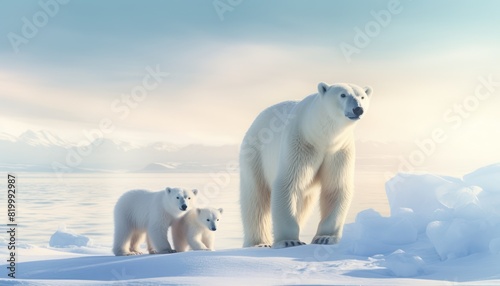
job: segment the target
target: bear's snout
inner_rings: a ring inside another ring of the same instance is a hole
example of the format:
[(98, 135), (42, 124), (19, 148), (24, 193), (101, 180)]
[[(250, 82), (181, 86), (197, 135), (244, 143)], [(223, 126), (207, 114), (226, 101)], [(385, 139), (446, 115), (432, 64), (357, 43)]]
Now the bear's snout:
[(364, 113), (364, 111), (362, 107), (357, 107), (353, 109), (353, 113), (357, 116), (359, 117), (360, 116)]
[(214, 226), (210, 228), (212, 231), (216, 231), (216, 227)]
[(184, 203), (181, 207), (181, 210), (185, 211), (187, 209), (187, 205), (185, 204)]

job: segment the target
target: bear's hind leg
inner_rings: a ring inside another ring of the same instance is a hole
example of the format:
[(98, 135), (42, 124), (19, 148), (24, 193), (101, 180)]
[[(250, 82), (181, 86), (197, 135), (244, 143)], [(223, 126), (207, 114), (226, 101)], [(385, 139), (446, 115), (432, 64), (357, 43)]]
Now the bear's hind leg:
[[(243, 224), (244, 236), (244, 247), (250, 247), (254, 246), (263, 247), (270, 247), (272, 240), (272, 233), (270, 203), (270, 190), (261, 176), (245, 172), (242, 165), (242, 175), (240, 178), (240, 193), (241, 215)], [(249, 171), (253, 173), (253, 170), (247, 170)]]
[(127, 222), (120, 218), (115, 220), (115, 228), (113, 248), (113, 253), (117, 256), (132, 255), (134, 254), (129, 251), (129, 247), (127, 247), (131, 238), (133, 232), (133, 228)]
[(146, 239), (148, 252), (150, 254), (157, 254), (156, 250), (155, 250), (152, 242), (151, 241), (151, 240), (148, 235), (146, 235)]

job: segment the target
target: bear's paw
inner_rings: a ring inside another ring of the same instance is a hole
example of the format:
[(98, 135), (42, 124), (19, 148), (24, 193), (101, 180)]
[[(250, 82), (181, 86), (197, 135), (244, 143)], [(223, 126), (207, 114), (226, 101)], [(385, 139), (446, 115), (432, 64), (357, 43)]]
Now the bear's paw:
[(142, 253), (134, 252), (124, 252), (118, 255), (119, 256), (132, 256), (139, 255)]
[(207, 248), (201, 248), (199, 249), (194, 249), (192, 250), (199, 251), (213, 251), (211, 249)]
[(154, 251), (154, 254), (166, 254), (175, 253), (178, 251), (171, 249), (164, 249), (166, 250), (158, 251)]
[(307, 244), (299, 240), (282, 240), (284, 241), (280, 241), (273, 244), (272, 248), (278, 249), (279, 248), (283, 248), (297, 246), (303, 245)]
[(317, 235), (319, 236), (315, 236), (312, 241), (313, 244), (320, 244), (327, 245), (336, 244), (338, 241), (339, 240), (337, 236), (323, 235)]

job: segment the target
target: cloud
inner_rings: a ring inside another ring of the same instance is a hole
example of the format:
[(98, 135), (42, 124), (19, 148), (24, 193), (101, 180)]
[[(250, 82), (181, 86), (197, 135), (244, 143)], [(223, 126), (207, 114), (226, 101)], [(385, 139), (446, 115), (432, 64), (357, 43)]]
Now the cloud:
[[(256, 115), (266, 107), (284, 100), (299, 100), (316, 91), (317, 82), (350, 82), (374, 87), (373, 107), (356, 132), (359, 138), (386, 141), (398, 139), (413, 141), (442, 123), (442, 115), (453, 104), (473, 92), (479, 75), (500, 74), (497, 51), (500, 43), (491, 35), (499, 21), (494, 14), (498, 4), (472, 5), (429, 4), (418, 2), (403, 2), (403, 11), (348, 64), (339, 49), (341, 41), (352, 41), (356, 27), (362, 27), (374, 19), (371, 12), (386, 8), (388, 1), (366, 1), (361, 5), (348, 2), (328, 1), (245, 1), (226, 15), (222, 23), (209, 0), (194, 6), (192, 1), (153, 1), (147, 5), (134, 1), (72, 2), (63, 8), (18, 55), (14, 55), (10, 45), (1, 45), (0, 96), (3, 103), (0, 109), (5, 120), (15, 122), (20, 126), (41, 125), (77, 136), (85, 128), (94, 128), (103, 117), (110, 116), (118, 128), (113, 136), (132, 137), (142, 140), (164, 139), (186, 143), (238, 143)], [(158, 65), (171, 75), (123, 120), (110, 110), (110, 104), (142, 81), (146, 67)], [(19, 30), (22, 24), (21, 18), (30, 16), (39, 9), (38, 5), (9, 2), (9, 9), (0, 10), (0, 35)], [(479, 122), (479, 117), (470, 120)]]

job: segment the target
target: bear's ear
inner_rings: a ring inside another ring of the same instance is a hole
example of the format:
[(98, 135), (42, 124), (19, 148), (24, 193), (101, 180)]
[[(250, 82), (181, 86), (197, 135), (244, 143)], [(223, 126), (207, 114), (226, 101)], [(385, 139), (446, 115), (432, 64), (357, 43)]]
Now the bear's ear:
[(368, 97), (370, 97), (373, 91), (373, 89), (369, 86), (368, 86), (364, 88), (365, 92)]
[(164, 190), (168, 191), (166, 192), (170, 194), (171, 192), (171, 189), (172, 188), (168, 187)]
[(327, 91), (329, 87), (326, 83), (320, 82), (318, 85), (318, 91), (320, 95), (322, 95)]
[(219, 208), (218, 210), (220, 213), (221, 215), (223, 212), (223, 208)]
[(194, 195), (197, 195), (198, 193), (198, 189), (193, 189), (192, 191)]

